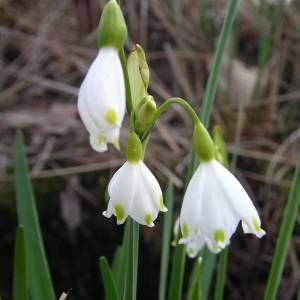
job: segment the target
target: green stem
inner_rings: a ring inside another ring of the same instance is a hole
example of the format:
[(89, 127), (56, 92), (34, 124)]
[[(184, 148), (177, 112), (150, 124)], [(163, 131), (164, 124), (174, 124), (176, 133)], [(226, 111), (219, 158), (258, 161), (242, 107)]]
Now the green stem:
[(131, 91), (129, 78), (126, 60), (124, 49), (121, 49), (119, 52), (119, 56), (121, 63), (123, 71), (125, 85), (126, 99), (126, 106), (128, 115), (130, 116), (133, 108)]
[(163, 229), (162, 244), (161, 257), (160, 272), (159, 291), (159, 295), (158, 300), (165, 300), (166, 298), (167, 281), (168, 273), (169, 256), (170, 252), (170, 246), (172, 231), (173, 204), (174, 190), (172, 183), (168, 182), (166, 193), (166, 206), (168, 207), (168, 211), (165, 213), (163, 223)]
[(137, 280), (138, 260), (138, 256), (139, 234), (139, 226), (136, 222), (129, 218), (128, 218), (127, 222), (129, 222), (128, 250), (127, 254), (128, 256), (127, 260), (126, 273), (126, 279), (125, 290), (123, 299), (126, 300), (136, 300), (137, 288)]
[(299, 207), (300, 201), (300, 156), (299, 156), (291, 190), (286, 208), (283, 217), (282, 225), (281, 226), (272, 263), (270, 274), (264, 296), (264, 300), (271, 300), (275, 299), (279, 285), (289, 245), (297, 215)]
[(194, 124), (195, 124), (200, 121), (199, 118), (194, 110), (190, 104), (185, 100), (181, 98), (177, 97), (172, 97), (167, 100), (157, 108), (156, 112), (153, 118), (153, 122), (145, 132), (141, 140), (144, 141), (145, 139), (149, 134), (154, 126), (156, 122), (159, 118), (171, 105), (176, 104), (177, 104), (183, 107), (190, 117), (193, 123)]
[(224, 295), (224, 290), (226, 278), (227, 265), (228, 259), (229, 248), (227, 246), (227, 248), (223, 250), (219, 257), (219, 259), (217, 273), (216, 288), (214, 298), (215, 300), (219, 300), (223, 299)]

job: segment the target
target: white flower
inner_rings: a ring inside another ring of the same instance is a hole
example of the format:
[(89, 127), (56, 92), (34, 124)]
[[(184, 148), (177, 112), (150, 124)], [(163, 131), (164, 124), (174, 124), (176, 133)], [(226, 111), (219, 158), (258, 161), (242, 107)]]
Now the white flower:
[(112, 143), (118, 149), (119, 133), (122, 121), (124, 117), (126, 100), (125, 99), (125, 88), (122, 67), (119, 58), (117, 49), (105, 47), (100, 49), (97, 56), (91, 66), (79, 90), (78, 103), (78, 108), (80, 116), (90, 135), (90, 143), (93, 149), (100, 152), (107, 150), (107, 143)]
[(215, 160), (201, 163), (192, 178), (186, 190), (180, 215), (180, 224), (182, 235), (181, 243), (187, 243), (187, 251), (192, 257), (196, 255), (205, 244), (212, 252), (216, 253), (220, 251), (230, 243), (230, 238), (235, 231), (240, 221), (242, 221), (242, 226), (245, 233), (250, 233), (254, 234), (258, 237), (262, 237), (266, 232), (260, 228), (261, 223), (257, 212), (247, 193), (237, 179), (225, 168), (220, 163)]
[(166, 207), (164, 206), (162, 192), (158, 182), (151, 172), (141, 160), (137, 162), (131, 162), (127, 161), (114, 175), (111, 180), (108, 187), (109, 198), (110, 197), (107, 209), (103, 214), (104, 216), (110, 218), (113, 214), (116, 216), (118, 225), (124, 223), (128, 215), (138, 223), (152, 227), (154, 226), (153, 221), (157, 218), (159, 211), (167, 211)]

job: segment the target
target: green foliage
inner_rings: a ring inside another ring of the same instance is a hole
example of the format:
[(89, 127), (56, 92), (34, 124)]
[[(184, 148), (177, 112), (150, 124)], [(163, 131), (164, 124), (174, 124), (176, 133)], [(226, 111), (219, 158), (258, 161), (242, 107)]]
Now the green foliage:
[(113, 277), (113, 274), (105, 257), (100, 257), (99, 262), (102, 276), (105, 292), (105, 299), (108, 300), (115, 300), (120, 299), (119, 294), (118, 296), (118, 291), (116, 287), (115, 281)]
[(28, 293), (29, 292), (28, 285), (26, 265), (25, 240), (24, 235), (24, 230), (22, 226), (19, 226), (16, 233), (15, 250), (14, 259), (14, 263), (13, 286), (13, 300), (29, 300)]
[(164, 215), (163, 229), (162, 242), (161, 257), (160, 270), (159, 293), (158, 300), (162, 300), (166, 299), (167, 279), (168, 277), (168, 267), (170, 251), (171, 238), (172, 234), (173, 207), (174, 197), (174, 190), (173, 186), (171, 182), (169, 182), (167, 187), (166, 194), (166, 206), (168, 207), (168, 211)]
[(26, 258), (26, 264), (28, 268), (28, 273), (29, 287), (32, 300), (54, 300), (55, 296), (49, 271), (43, 244), (42, 239), (36, 206), (30, 181), (28, 168), (25, 155), (23, 135), (20, 131), (17, 131), (15, 139), (15, 164), (16, 186), (17, 207), (18, 221), (19, 225), (24, 227), (25, 246)]

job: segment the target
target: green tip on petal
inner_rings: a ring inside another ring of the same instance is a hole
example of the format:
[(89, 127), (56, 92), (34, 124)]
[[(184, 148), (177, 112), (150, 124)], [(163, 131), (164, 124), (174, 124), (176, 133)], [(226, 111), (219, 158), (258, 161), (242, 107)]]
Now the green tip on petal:
[(117, 223), (120, 224), (124, 223), (125, 219), (125, 210), (123, 206), (124, 205), (118, 204), (116, 205), (115, 206), (115, 212), (117, 220)]
[(161, 194), (159, 204), (160, 211), (165, 212), (169, 211), (168, 210), (166, 206), (164, 204), (163, 197)]
[(188, 226), (186, 223), (184, 223), (182, 229), (182, 237), (183, 239), (187, 239), (189, 235), (189, 231)]
[(209, 162), (215, 159), (215, 148), (212, 140), (207, 130), (201, 122), (195, 123), (193, 135), (193, 140), (195, 151), (200, 162)]
[(119, 119), (118, 118), (118, 114), (116, 110), (114, 109), (110, 109), (106, 112), (105, 116), (105, 120), (106, 120), (108, 124), (113, 125), (119, 124), (118, 123)]
[(225, 234), (224, 230), (216, 230), (214, 234), (214, 238), (216, 243), (219, 244), (224, 244), (225, 240)]
[(152, 222), (152, 217), (151, 213), (146, 213), (145, 216), (145, 220), (146, 224), (150, 227), (153, 227), (154, 225), (153, 220)]
[(132, 132), (129, 134), (126, 152), (126, 158), (128, 162), (136, 163), (137, 162), (141, 161), (143, 158), (143, 154), (142, 145), (140, 140), (136, 133)]
[(252, 220), (254, 228), (258, 236), (261, 237), (265, 234), (265, 232), (260, 226), (258, 219), (254, 216), (253, 215), (253, 220)]
[(97, 44), (99, 48), (104, 47), (112, 47), (116, 49), (116, 50), (120, 50), (123, 46), (127, 38), (127, 29), (125, 21), (121, 10), (116, 0), (110, 0), (105, 6), (103, 10), (102, 14), (98, 28), (97, 37)]

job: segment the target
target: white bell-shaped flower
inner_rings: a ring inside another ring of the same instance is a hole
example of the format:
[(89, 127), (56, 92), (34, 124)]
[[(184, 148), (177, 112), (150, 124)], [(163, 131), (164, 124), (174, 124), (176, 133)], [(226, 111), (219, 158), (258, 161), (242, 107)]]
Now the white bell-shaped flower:
[(164, 204), (162, 193), (159, 183), (151, 172), (142, 161), (143, 153), (141, 143), (138, 137), (135, 133), (130, 133), (126, 152), (127, 160), (121, 168), (115, 173), (110, 182), (108, 187), (109, 201), (107, 209), (103, 214), (106, 217), (116, 216), (118, 225), (124, 223), (128, 215), (137, 222), (143, 225), (153, 227), (154, 225), (153, 221), (157, 218), (159, 211), (165, 212), (167, 209)]
[(90, 143), (93, 149), (97, 151), (102, 152), (107, 150), (107, 143), (111, 143), (117, 148), (119, 148), (119, 135), (121, 124), (124, 118), (126, 102), (125, 97), (125, 86), (122, 68), (118, 54), (118, 52), (115, 48), (105, 47), (100, 49), (97, 56), (93, 62), (79, 90), (78, 103), (78, 108), (80, 116), (90, 135)]
[(153, 221), (157, 218), (159, 211), (167, 211), (166, 207), (164, 206), (162, 192), (158, 182), (151, 172), (142, 161), (136, 162), (129, 162), (127, 161), (114, 175), (111, 180), (108, 187), (109, 198), (110, 197), (107, 210), (102, 214), (107, 217), (111, 217), (113, 214), (116, 216), (118, 225), (124, 223), (128, 215), (138, 223), (152, 227), (154, 226)]
[(230, 239), (237, 227), (239, 222), (242, 221), (242, 226), (245, 233), (250, 233), (254, 234), (258, 237), (262, 237), (265, 233), (261, 228), (261, 221), (255, 208), (247, 193), (237, 179), (224, 167), (214, 159), (201, 163), (192, 178), (186, 190), (180, 215), (180, 224), (182, 235), (181, 243), (186, 243), (190, 256), (195, 256), (205, 244), (212, 252), (216, 253), (220, 251), (230, 243)]

